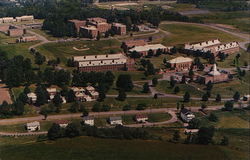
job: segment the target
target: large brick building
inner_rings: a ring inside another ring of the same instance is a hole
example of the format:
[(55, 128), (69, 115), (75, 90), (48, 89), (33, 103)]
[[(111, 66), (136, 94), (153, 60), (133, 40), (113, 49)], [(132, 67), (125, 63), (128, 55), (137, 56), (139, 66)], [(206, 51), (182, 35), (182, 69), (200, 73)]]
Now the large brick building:
[(15, 28), (11, 28), (10, 30), (9, 28), (7, 35), (13, 37), (23, 36), (25, 34), (25, 30), (23, 29)]
[(91, 18), (87, 18), (86, 21), (76, 20), (69, 20), (69, 23), (73, 24), (75, 28), (77, 33), (80, 37), (91, 38), (96, 38), (98, 34), (102, 34), (108, 31), (112, 28), (115, 33), (115, 34), (122, 35), (126, 34), (126, 26), (122, 24), (118, 23), (109, 24), (106, 19), (98, 17), (95, 17)]
[(36, 41), (39, 39), (35, 36), (23, 36), (19, 38), (16, 40), (16, 41), (20, 43), (23, 42), (29, 42)]
[(133, 52), (137, 52), (139, 53), (143, 56), (147, 56), (150, 50), (154, 51), (153, 52), (154, 55), (158, 49), (161, 49), (163, 52), (170, 51), (170, 49), (173, 47), (167, 47), (161, 44), (149, 44), (147, 45), (140, 46), (136, 46), (133, 48), (129, 49), (130, 54), (131, 53)]
[(198, 75), (197, 79), (198, 81), (199, 82), (205, 84), (207, 84), (210, 80), (210, 82), (215, 83), (224, 82), (229, 80), (228, 74), (219, 72), (217, 69), (217, 67), (215, 63), (212, 70), (212, 71), (209, 72), (205, 75)]
[(126, 25), (125, 25), (118, 23), (113, 23), (112, 26), (112, 28), (115, 32), (115, 34), (120, 35), (126, 35)]
[(94, 71), (99, 71), (118, 70), (133, 70), (134, 68), (134, 63), (133, 59), (130, 59), (128, 58), (124, 55), (120, 53), (118, 54), (99, 55), (80, 56), (77, 56), (73, 57), (73, 60), (78, 68), (78, 70), (87, 72)]
[(192, 65), (193, 60), (191, 58), (185, 57), (179, 57), (172, 59), (166, 62), (168, 63), (170, 68), (175, 70), (178, 71), (186, 71), (190, 69)]
[(16, 22), (27, 21), (33, 21), (34, 20), (34, 16), (32, 15), (25, 15), (23, 16), (14, 18), (16, 19)]
[(188, 50), (192, 50), (196, 51), (199, 50), (204, 52), (208, 52), (209, 51), (215, 55), (213, 56), (217, 56), (219, 52), (222, 52), (226, 54), (231, 54), (239, 51), (240, 48), (238, 42), (231, 42), (223, 44), (221, 43), (219, 39), (214, 39), (216, 40), (213, 40), (202, 42), (191, 44), (185, 44), (185, 46), (184, 48)]

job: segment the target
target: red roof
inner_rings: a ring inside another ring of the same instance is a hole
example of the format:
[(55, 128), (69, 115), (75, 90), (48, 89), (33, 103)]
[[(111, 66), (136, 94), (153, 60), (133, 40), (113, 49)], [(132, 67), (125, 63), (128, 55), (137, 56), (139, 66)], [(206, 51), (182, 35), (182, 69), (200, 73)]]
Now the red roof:
[(144, 118), (148, 118), (148, 116), (146, 115), (138, 114), (137, 116), (136, 114), (136, 119)]

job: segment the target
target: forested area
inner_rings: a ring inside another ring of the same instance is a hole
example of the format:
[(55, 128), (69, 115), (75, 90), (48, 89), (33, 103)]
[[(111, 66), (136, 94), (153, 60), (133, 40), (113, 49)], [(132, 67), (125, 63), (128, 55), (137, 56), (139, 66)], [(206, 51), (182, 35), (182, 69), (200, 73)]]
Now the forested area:
[(215, 10), (228, 11), (236, 11), (245, 10), (249, 10), (250, 5), (248, 4), (247, 0), (177, 0), (177, 3), (189, 3), (194, 4), (198, 7), (196, 8), (203, 8)]
[(61, 37), (66, 36), (74, 36), (74, 30), (72, 33), (72, 27), (68, 23), (68, 19), (75, 19), (84, 20), (90, 17), (99, 17), (106, 18), (110, 22), (118, 22), (126, 24), (128, 29), (133, 25), (139, 24), (144, 22), (148, 22), (156, 26), (158, 26), (161, 20), (167, 20), (191, 22), (200, 22), (199, 20), (185, 16), (183, 16), (178, 13), (169, 11), (164, 9), (160, 7), (155, 6), (149, 9), (141, 10), (127, 10), (123, 11), (119, 10), (110, 10), (93, 7), (93, 6), (82, 2), (81, 0), (66, 0), (57, 2), (56, 0), (42, 0), (40, 1), (36, 1), (34, 2), (28, 1), (22, 4), (24, 7), (5, 7), (1, 13), (0, 12), (0, 17), (5, 16), (12, 16), (12, 17), (24, 15), (33, 15), (39, 19), (45, 19), (43, 29), (50, 31), (53, 36)]

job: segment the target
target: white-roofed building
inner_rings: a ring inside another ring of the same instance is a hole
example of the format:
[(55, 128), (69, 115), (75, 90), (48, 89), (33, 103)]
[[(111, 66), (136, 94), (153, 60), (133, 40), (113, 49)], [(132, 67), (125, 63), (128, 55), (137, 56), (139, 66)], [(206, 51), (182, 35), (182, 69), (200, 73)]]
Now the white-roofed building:
[(26, 124), (26, 129), (29, 131), (35, 131), (40, 130), (40, 122), (36, 121), (32, 122)]
[(197, 43), (189, 44), (190, 43), (186, 44), (185, 43), (185, 47), (183, 48), (190, 50), (201, 50), (206, 47), (217, 45), (220, 45), (221, 43), (219, 39), (213, 39), (215, 40), (211, 40)]
[(169, 50), (173, 47), (167, 47), (161, 44), (147, 44), (149, 45), (140, 46), (136, 46), (128, 51), (131, 53), (133, 52), (137, 52), (139, 53), (143, 56), (147, 56), (149, 51), (152, 50), (154, 55), (158, 49), (160, 49), (164, 52), (167, 51), (171, 51)]
[(31, 92), (27, 94), (28, 99), (29, 103), (36, 103), (37, 97), (37, 95), (35, 93)]
[(80, 71), (98, 71), (117, 70), (123, 70), (127, 69), (128, 70), (133, 70), (133, 60), (128, 59), (127, 57), (120, 53), (116, 54), (98, 55), (81, 56), (77, 56), (73, 57), (73, 60)]
[(182, 56), (175, 58), (168, 61), (167, 64), (168, 62), (171, 69), (175, 69), (177, 71), (182, 71), (189, 70), (192, 64), (193, 60), (193, 59), (187, 57), (183, 57)]
[(239, 52), (240, 48), (238, 42), (230, 42), (228, 43), (222, 44), (215, 46), (210, 47), (206, 47), (202, 50), (205, 52), (210, 51), (215, 55), (213, 56), (217, 56), (219, 52), (223, 52), (224, 53), (229, 54), (237, 52)]

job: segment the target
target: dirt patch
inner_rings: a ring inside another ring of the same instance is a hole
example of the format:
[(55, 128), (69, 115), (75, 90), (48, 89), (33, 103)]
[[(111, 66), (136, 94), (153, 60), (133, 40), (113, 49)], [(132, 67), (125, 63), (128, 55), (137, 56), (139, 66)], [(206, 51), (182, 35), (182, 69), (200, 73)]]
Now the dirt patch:
[(79, 51), (84, 51), (89, 50), (89, 48), (85, 48), (79, 49), (75, 47), (73, 47), (74, 50)]
[(7, 88), (4, 84), (0, 84), (0, 105), (1, 103), (2, 105), (3, 101), (7, 101), (10, 105), (12, 102), (11, 97), (9, 93), (9, 88)]

